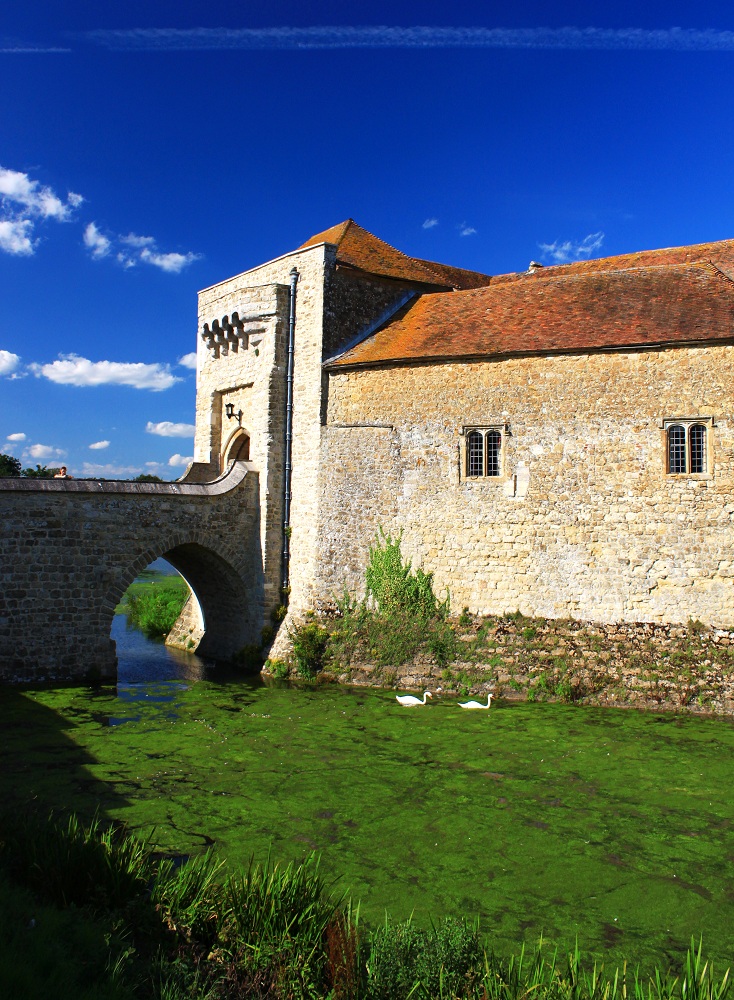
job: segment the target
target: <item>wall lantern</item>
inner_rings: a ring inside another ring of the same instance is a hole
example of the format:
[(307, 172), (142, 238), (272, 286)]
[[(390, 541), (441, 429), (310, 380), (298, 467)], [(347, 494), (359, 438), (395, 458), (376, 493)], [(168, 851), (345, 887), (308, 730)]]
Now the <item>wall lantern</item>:
[(237, 419), (238, 423), (241, 423), (242, 416), (242, 412), (241, 408), (236, 414), (234, 411), (234, 403), (228, 402), (225, 407), (226, 416), (230, 419)]

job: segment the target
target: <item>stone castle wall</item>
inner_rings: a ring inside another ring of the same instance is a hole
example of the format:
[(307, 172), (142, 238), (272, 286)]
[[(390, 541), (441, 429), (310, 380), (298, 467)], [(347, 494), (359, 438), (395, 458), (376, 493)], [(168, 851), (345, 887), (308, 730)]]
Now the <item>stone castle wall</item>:
[[(290, 271), (294, 266), (298, 271), (294, 365), (294, 400), (292, 460), (293, 480), (291, 519), (291, 564), (298, 568), (291, 581), (296, 602), (309, 604), (316, 556), (316, 509), (315, 504), (321, 405), (321, 349), (323, 326), (325, 272), (333, 257), (333, 249), (321, 245), (287, 255), (200, 292), (197, 387), (196, 458), (199, 462), (219, 463), (235, 424), (224, 415), (228, 401), (243, 412), (242, 423), (251, 438), (250, 460), (260, 474), (261, 531), (266, 602), (264, 623), (269, 621), (268, 613), (281, 603), (281, 558), (283, 534), (284, 451)], [(201, 336), (202, 329), (236, 313), (250, 331), (247, 351), (214, 351)]]
[[(159, 484), (65, 480), (0, 479), (0, 535), (3, 557), (0, 567), (0, 680), (10, 683), (78, 678), (88, 674), (114, 677), (116, 665), (115, 642), (109, 637), (115, 608), (131, 581), (154, 560), (163, 555), (187, 579), (196, 595), (207, 628), (198, 651), (207, 657), (228, 659), (246, 644), (259, 641), (264, 604), (258, 513), (259, 477), (247, 463), (235, 463), (226, 477), (213, 485)], [(190, 633), (196, 644), (201, 635)]]
[[(450, 589), (453, 607), (483, 614), (523, 613), (551, 618), (569, 617), (597, 621), (686, 622), (691, 618), (725, 627), (734, 623), (734, 347), (710, 347), (535, 357), (330, 372), (327, 423), (322, 430), (318, 573), (314, 590), (317, 605), (327, 606), (345, 589), (361, 593), (368, 546), (379, 526), (394, 534), (402, 530), (404, 554), (435, 575), (437, 590)], [(711, 417), (709, 474), (687, 476), (666, 475), (665, 418)], [(465, 474), (462, 429), (469, 426), (506, 425), (503, 476), (469, 480)]]

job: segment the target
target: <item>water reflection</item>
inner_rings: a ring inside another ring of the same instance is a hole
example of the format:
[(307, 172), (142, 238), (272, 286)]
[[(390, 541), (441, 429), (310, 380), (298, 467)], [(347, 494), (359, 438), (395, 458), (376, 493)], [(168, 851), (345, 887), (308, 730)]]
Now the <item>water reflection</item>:
[(146, 638), (139, 630), (127, 627), (127, 616), (123, 614), (116, 614), (113, 620), (111, 636), (117, 645), (118, 665), (118, 687), (144, 683), (180, 681), (193, 682), (204, 678), (208, 667), (207, 662), (195, 654), (168, 647), (163, 642), (155, 642)]
[(178, 713), (173, 709), (178, 693), (187, 690), (190, 684), (204, 678), (211, 665), (195, 654), (167, 647), (164, 643), (150, 640), (139, 630), (127, 627), (127, 615), (117, 613), (113, 620), (111, 635), (117, 646), (118, 664), (117, 696), (122, 708), (129, 706), (130, 712), (109, 718), (109, 725), (115, 726), (126, 722), (137, 721), (141, 718), (140, 712), (135, 712), (135, 705), (141, 703), (172, 707), (161, 712), (163, 718), (175, 719)]

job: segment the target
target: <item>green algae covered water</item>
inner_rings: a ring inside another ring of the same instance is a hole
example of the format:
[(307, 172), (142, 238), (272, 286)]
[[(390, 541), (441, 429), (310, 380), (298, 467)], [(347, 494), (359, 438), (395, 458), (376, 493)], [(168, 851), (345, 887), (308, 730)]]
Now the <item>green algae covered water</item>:
[(4, 803), (24, 801), (122, 820), (159, 850), (185, 856), (212, 845), (233, 865), (270, 856), (285, 861), (318, 850), (324, 868), (361, 906), (362, 918), (374, 924), (388, 911), (396, 918), (414, 917), (422, 922), (448, 914), (476, 917), (495, 950), (509, 954), (523, 941), (572, 947), (577, 936), (583, 951), (613, 963), (624, 957), (635, 963), (678, 962), (692, 934), (703, 935), (705, 952), (721, 967), (734, 959), (734, 725), (724, 720), (545, 704), (493, 704), (491, 711), (461, 711), (453, 699), (437, 698), (425, 707), (404, 710), (391, 692), (331, 687), (289, 687), (231, 679), (190, 683), (174, 680), (97, 689), (73, 688), (0, 692), (0, 727), (4, 736), (0, 788)]

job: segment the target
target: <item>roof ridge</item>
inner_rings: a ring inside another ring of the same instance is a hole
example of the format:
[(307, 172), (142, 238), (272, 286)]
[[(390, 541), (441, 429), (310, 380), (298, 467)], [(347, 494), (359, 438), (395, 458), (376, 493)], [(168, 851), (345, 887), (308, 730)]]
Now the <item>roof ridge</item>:
[[(702, 258), (682, 261), (643, 264), (633, 267), (612, 267), (586, 271), (580, 270), (576, 272), (552, 273), (551, 269), (531, 273), (525, 272), (515, 272), (516, 278), (532, 277), (535, 282), (554, 279), (559, 280), (579, 279), (608, 274), (620, 274), (637, 273), (645, 271), (680, 269), (711, 266), (726, 279), (734, 283), (734, 281), (712, 261)], [(498, 288), (511, 282), (493, 282), (493, 287)], [(498, 278), (513, 277), (512, 274), (497, 276)], [(477, 291), (480, 289), (470, 289), (470, 291)], [(598, 258), (597, 262), (606, 259)], [(615, 258), (606, 258), (610, 260)]]
[(424, 265), (426, 262), (418, 258), (413, 257), (400, 250), (380, 237), (361, 226), (353, 220), (348, 220), (351, 222), (365, 233), (384, 245), (397, 254), (417, 265), (435, 279), (434, 283), (439, 284), (445, 284), (438, 273), (432, 271)]

